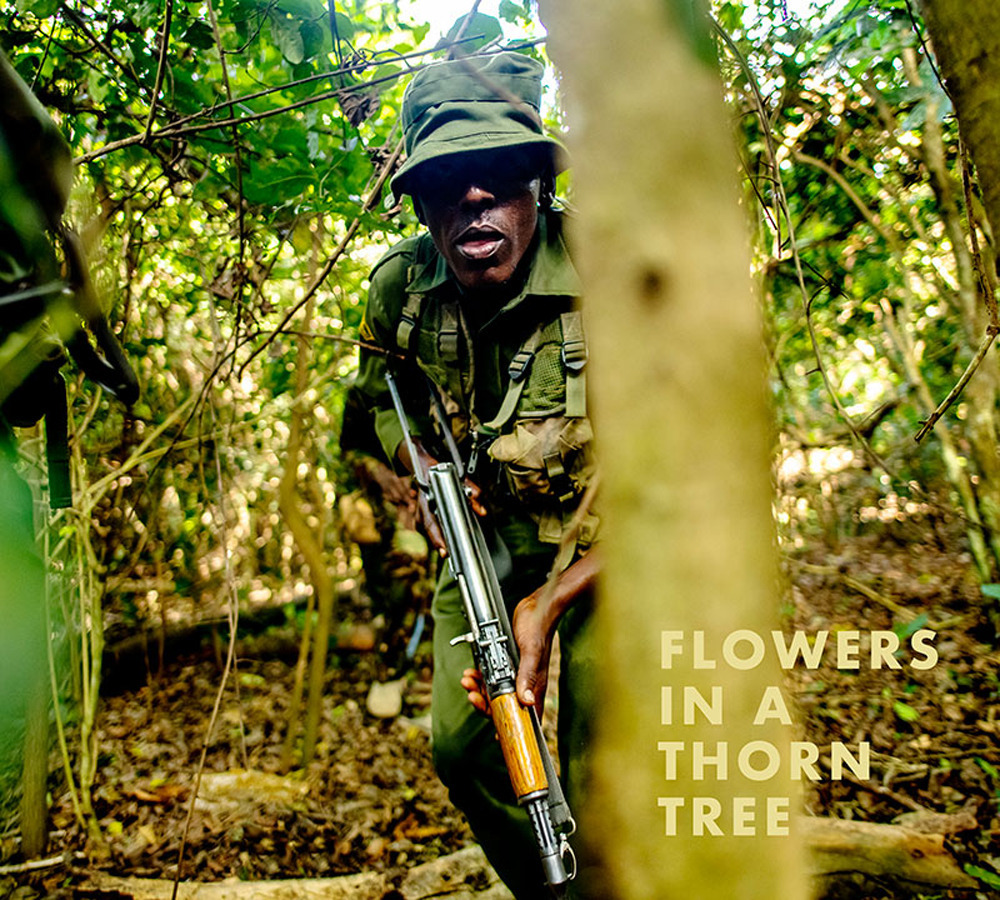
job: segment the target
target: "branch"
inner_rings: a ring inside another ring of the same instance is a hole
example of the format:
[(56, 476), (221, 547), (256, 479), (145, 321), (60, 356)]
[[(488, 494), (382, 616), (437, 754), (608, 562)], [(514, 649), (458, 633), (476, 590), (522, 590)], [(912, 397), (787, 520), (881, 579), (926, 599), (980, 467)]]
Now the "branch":
[(841, 189), (855, 206), (870, 225), (886, 242), (895, 253), (902, 253), (902, 248), (896, 235), (883, 226), (874, 212), (868, 207), (841, 173), (824, 161), (796, 150), (793, 155), (796, 161), (801, 162), (819, 169), (828, 175)]
[[(239, 250), (236, 275), (236, 313), (233, 332), (233, 338), (238, 341), (240, 325), (244, 310), (245, 262), (247, 239), (245, 216), (245, 202), (242, 171), (242, 156), (238, 126), (233, 124), (232, 133), (237, 194), (237, 222), (239, 241)], [(230, 116), (234, 115), (235, 108), (223, 42), (212, 0), (208, 0), (207, 6), (214, 36), (219, 54), (225, 92), (228, 99)]]
[(90, 32), (84, 19), (66, 3), (62, 3), (62, 8), (70, 19), (76, 24), (93, 46), (106, 56), (141, 89), (142, 84), (135, 72), (115, 55), (112, 49)]
[[(117, 150), (155, 139), (178, 139), (189, 134), (232, 125), (235, 120), (229, 119), (183, 128), (189, 123), (211, 115), (230, 106), (230, 102), (226, 101), (206, 108), (170, 123), (147, 136), (145, 132), (115, 141), (75, 158), (77, 164), (86, 163)], [(375, 65), (375, 61), (366, 61), (265, 89), (233, 99), (234, 104), (241, 105), (256, 99), (316, 81), (364, 70)], [(336, 98), (340, 88), (278, 108), (236, 119), (235, 124), (251, 122), (296, 109), (314, 103)], [(358, 87), (373, 86), (400, 78), (419, 70), (430, 63), (412, 66), (403, 71), (366, 82)], [(395, 58), (401, 61), (430, 55), (438, 50), (415, 51)], [(545, 42), (545, 37), (522, 43), (511, 49), (531, 47)], [(466, 38), (446, 45), (452, 47), (476, 38)]]
[(955, 401), (980, 365), (993, 344), (995, 339), (1000, 331), (1000, 326), (992, 321), (987, 327), (986, 332), (974, 357), (956, 384), (947, 396), (928, 418), (915, 436), (915, 442), (920, 442)]
[(769, 162), (772, 168), (776, 196), (788, 228), (789, 243), (806, 318), (807, 330), (824, 386), (835, 408), (850, 430), (852, 435), (872, 462), (884, 471), (889, 472), (888, 466), (875, 451), (860, 432), (835, 391), (821, 354), (811, 314), (811, 301), (805, 283), (802, 261), (796, 244), (794, 224), (777, 161), (772, 132), (762, 93), (755, 74), (733, 40), (713, 16), (712, 24), (746, 76), (751, 89), (756, 112), (761, 123)]
[(0, 876), (22, 874), (68, 864), (65, 855), (60, 855), (44, 859), (30, 860), (23, 863), (0, 866)]
[(309, 301), (329, 275), (336, 263), (342, 255), (360, 227), (362, 216), (373, 208), (381, 194), (381, 190), (393, 171), (403, 149), (403, 142), (400, 140), (383, 167), (379, 176), (362, 206), (362, 210), (350, 225), (333, 253), (307, 290), (305, 294), (284, 317), (277, 327), (241, 366), (240, 375), (252, 360), (270, 345), (277, 336), (283, 332), (290, 321), (301, 308)]
[(166, 58), (168, 49), (173, 8), (173, 0), (165, 0), (165, 7), (164, 20), (161, 35), (161, 44), (155, 83), (145, 130), (144, 142), (148, 142), (151, 134), (157, 103), (162, 86), (166, 65)]

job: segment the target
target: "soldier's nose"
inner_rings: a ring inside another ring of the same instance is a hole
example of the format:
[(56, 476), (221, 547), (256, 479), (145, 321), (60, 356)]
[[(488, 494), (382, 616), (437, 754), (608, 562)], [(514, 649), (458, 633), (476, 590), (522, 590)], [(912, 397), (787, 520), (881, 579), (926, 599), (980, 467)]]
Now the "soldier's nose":
[(461, 199), (461, 203), (464, 207), (475, 208), (479, 208), (492, 206), (495, 202), (495, 195), (486, 188), (479, 184), (475, 183), (470, 183), (466, 188)]

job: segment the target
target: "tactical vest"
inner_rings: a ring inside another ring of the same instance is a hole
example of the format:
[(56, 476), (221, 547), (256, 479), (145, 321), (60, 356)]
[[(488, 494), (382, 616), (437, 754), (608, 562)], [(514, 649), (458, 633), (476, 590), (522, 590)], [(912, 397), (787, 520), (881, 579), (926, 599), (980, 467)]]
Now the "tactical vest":
[[(508, 385), (498, 413), (485, 423), (476, 415), (475, 378), (472, 338), (457, 299), (429, 303), (424, 293), (409, 293), (396, 332), (396, 343), (445, 392), (446, 410), (452, 417), (454, 437), (462, 442), (472, 430), (473, 453), (486, 452), (499, 466), (509, 491), (537, 524), (541, 542), (559, 545), (572, 527), (581, 497), (596, 473), (592, 449), (593, 432), (587, 412), (585, 370), (588, 356), (580, 311), (572, 310), (539, 325), (515, 353), (508, 367)], [(589, 511), (576, 526), (576, 537), (561, 550), (554, 567), (559, 571), (569, 564), (577, 548), (585, 549), (597, 538), (598, 518)], [(410, 283), (419, 266), (411, 266), (407, 278)]]

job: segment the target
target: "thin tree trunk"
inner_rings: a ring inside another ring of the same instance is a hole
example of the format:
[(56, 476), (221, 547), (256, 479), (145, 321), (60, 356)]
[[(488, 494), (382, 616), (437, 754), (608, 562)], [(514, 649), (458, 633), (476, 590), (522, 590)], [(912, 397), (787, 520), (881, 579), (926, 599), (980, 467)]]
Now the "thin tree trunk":
[[(921, 6), (943, 78), (957, 114), (960, 130), (976, 168), (994, 244), (990, 258), (983, 263), (990, 268), (986, 278), (989, 284), (997, 262), (997, 243), (1000, 238), (1000, 61), (1000, 6), (993, 0), (923, 0)], [(982, 482), (979, 492), (982, 517), (991, 532), (991, 548), (995, 557), (993, 571), (1000, 569), (1000, 458), (996, 453), (998, 380), (996, 350), (992, 349), (968, 388), (971, 413), (968, 431)], [(976, 311), (980, 324), (979, 334), (971, 338), (973, 347), (981, 337), (989, 320), (986, 309), (996, 310), (996, 297), (986, 297), (986, 307), (980, 306)]]
[[(306, 417), (302, 399), (308, 386), (311, 345), (308, 335), (315, 300), (310, 298), (304, 311), (300, 334), (296, 341), (296, 399), (292, 412), (285, 468), (279, 487), (279, 508), (309, 569), (318, 611), (313, 638), (313, 650), (309, 668), (308, 692), (301, 764), (306, 765), (312, 760), (317, 740), (322, 708), (322, 694), (334, 604), (334, 583), (329, 571), (321, 540), (299, 510), (298, 469)], [(297, 701), (289, 715), (289, 733), (286, 737), (286, 764), (290, 756), (290, 742), (294, 738), (292, 714), (298, 719)], [(301, 685), (297, 666), (295, 700), (301, 699)], [(318, 250), (318, 231), (314, 236), (313, 269)], [(304, 658), (300, 653), (300, 664), (304, 666)], [(303, 645), (309, 638), (303, 634)]]
[[(782, 681), (773, 655), (751, 670), (735, 671), (717, 657), (725, 636), (739, 629), (765, 636), (778, 626), (778, 597), (769, 472), (770, 435), (760, 308), (751, 287), (746, 228), (739, 211), (735, 160), (706, 23), (687, 0), (637, 0), (592, 4), (550, 0), (542, 4), (550, 26), (550, 52), (564, 74), (577, 185), (576, 253), (585, 282), (587, 330), (593, 353), (590, 373), (602, 476), (603, 582), (598, 607), (601, 701), (594, 791), (580, 827), (603, 841), (616, 898), (794, 900), (806, 894), (799, 839), (767, 834), (767, 806), (796, 808), (796, 790), (784, 771), (760, 782), (731, 767), (725, 780), (710, 765), (701, 781), (692, 767), (693, 742), (727, 741), (733, 755), (751, 741), (769, 741), (787, 758), (789, 731), (775, 720), (752, 724), (765, 689)], [(724, 703), (721, 726), (698, 714), (686, 725), (680, 712), (662, 716), (663, 687), (679, 700), (686, 685), (709, 697), (718, 685)], [(700, 796), (720, 804), (722, 836), (698, 836), (691, 813)], [(733, 803), (754, 809), (753, 836), (734, 836)], [(719, 662), (715, 669), (696, 668), (693, 649), (696, 631)], [(675, 770), (669, 767), (669, 742), (683, 742)], [(663, 631), (681, 652), (663, 654)], [(681, 804), (670, 836), (670, 805)]]
[(986, 211), (996, 241), (1000, 231), (1000, 5), (993, 0), (923, 0), (921, 5), (939, 65), (957, 114), (961, 131), (977, 168)]

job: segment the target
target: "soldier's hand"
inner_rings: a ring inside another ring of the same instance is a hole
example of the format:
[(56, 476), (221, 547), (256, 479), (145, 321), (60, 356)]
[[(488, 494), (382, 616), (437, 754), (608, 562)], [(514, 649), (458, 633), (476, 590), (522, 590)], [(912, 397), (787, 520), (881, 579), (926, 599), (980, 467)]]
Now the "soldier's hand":
[(492, 715), (481, 672), (474, 668), (464, 669), (460, 683), (467, 692), (470, 703), (481, 713), (488, 716)]
[(444, 538), (435, 517), (430, 511), (427, 496), (424, 492), (414, 488), (412, 493), (417, 505), (418, 518), (431, 544), (442, 558), (447, 557), (447, 550)]
[(487, 510), (482, 501), (482, 490), (476, 483), (472, 482), (469, 478), (465, 478), (463, 482), (465, 489), (470, 501), (471, 506), (476, 515), (484, 518), (487, 514)]
[[(430, 511), (426, 494), (413, 486), (411, 496), (416, 500), (419, 518), (430, 541), (441, 557), (447, 557), (447, 550), (443, 535), (434, 516)], [(472, 508), (475, 514), (482, 517), (488, 514), (482, 502), (482, 489), (466, 477), (464, 485)], [(420, 470), (424, 477), (431, 467), (438, 464), (438, 460), (425, 449), (419, 439), (413, 439), (413, 445), (418, 459)], [(416, 467), (404, 442), (397, 451), (398, 458), (404, 467), (411, 472), (416, 473)]]
[(540, 609), (536, 607), (537, 591), (520, 602), (515, 609), (512, 621), (512, 629), (520, 654), (520, 660), (516, 680), (516, 691), (521, 704), (527, 706), (535, 705), (537, 715), (542, 716), (545, 695), (547, 688), (549, 665), (555, 624), (548, 625)]

